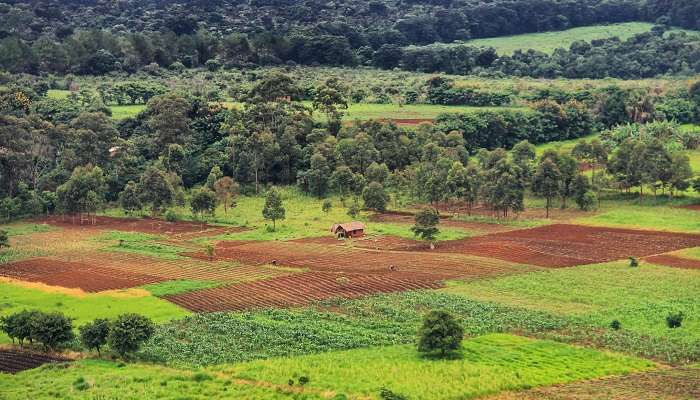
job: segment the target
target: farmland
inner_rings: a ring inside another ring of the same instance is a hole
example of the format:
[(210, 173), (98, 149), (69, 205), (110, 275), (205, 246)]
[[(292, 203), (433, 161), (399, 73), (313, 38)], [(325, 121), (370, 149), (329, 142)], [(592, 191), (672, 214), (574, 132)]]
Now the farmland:
[(543, 400), (688, 400), (700, 398), (700, 26), (700, 2), (643, 0), (277, 1), (181, 1), (58, 2), (14, 0), (0, 7), (0, 400), (50, 399)]

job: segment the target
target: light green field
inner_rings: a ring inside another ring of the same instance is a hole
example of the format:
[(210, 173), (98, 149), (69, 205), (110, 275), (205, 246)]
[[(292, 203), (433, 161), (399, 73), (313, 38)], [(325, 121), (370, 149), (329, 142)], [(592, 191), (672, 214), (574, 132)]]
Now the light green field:
[(381, 387), (411, 399), (468, 399), (495, 393), (504, 390), (512, 390), (592, 378), (606, 375), (625, 374), (633, 371), (654, 368), (652, 362), (615, 354), (561, 344), (549, 341), (536, 340), (505, 334), (492, 334), (467, 340), (462, 344), (461, 357), (453, 359), (431, 359), (420, 356), (412, 345), (407, 345), (353, 350), (290, 358), (285, 358), (251, 362), (221, 369), (227, 374), (240, 378), (283, 385), (291, 379), (297, 381), (301, 375), (309, 378), (308, 388), (321, 391), (342, 392), (353, 398), (360, 397), (376, 398)]
[[(102, 294), (91, 294), (75, 295), (20, 286), (12, 283), (0, 282), (0, 316), (24, 310), (40, 310), (50, 312), (59, 310), (74, 319), (74, 327), (80, 326), (96, 318), (113, 318), (124, 313), (137, 313), (145, 315), (157, 322), (163, 322), (188, 315), (188, 312), (173, 304), (155, 297), (142, 294), (136, 294), (125, 291)], [(9, 342), (9, 338), (0, 332), (0, 344)]]
[[(306, 195), (294, 187), (284, 187), (279, 189), (282, 195), (284, 206), (286, 210), (286, 219), (276, 222), (276, 230), (272, 231), (272, 222), (264, 219), (261, 211), (264, 205), (265, 199), (263, 195), (257, 196), (241, 196), (236, 198), (237, 206), (225, 213), (222, 205), (217, 208), (215, 217), (209, 218), (208, 222), (247, 227), (252, 230), (222, 236), (205, 238), (205, 241), (228, 239), (233, 240), (287, 240), (299, 238), (329, 236), (332, 224), (350, 221), (354, 219), (347, 215), (347, 210), (337, 198), (331, 198), (333, 206), (328, 214), (321, 211), (323, 200)], [(378, 234), (386, 234), (410, 238), (414, 238), (409, 225), (375, 222), (369, 221), (370, 213), (364, 212), (356, 218), (366, 224), (365, 233), (369, 235)], [(472, 236), (472, 232), (456, 228), (442, 228), (436, 240), (450, 240)], [(194, 219), (189, 208), (181, 208), (176, 210), (184, 219)], [(109, 211), (110, 215), (123, 216), (122, 211), (114, 209)], [(350, 206), (353, 200), (346, 198), (346, 206)]]
[(599, 137), (599, 134), (593, 134), (580, 138), (563, 141), (557, 141), (540, 144), (535, 146), (537, 156), (539, 156), (544, 152), (548, 150), (558, 150), (562, 152), (569, 153), (579, 141), (584, 140), (590, 142), (591, 140)]
[[(673, 268), (642, 263), (639, 268), (631, 268), (626, 260), (609, 263), (528, 273), (501, 278), (484, 280), (467, 283), (455, 283), (443, 291), (484, 301), (490, 301), (528, 309), (548, 311), (558, 315), (577, 317), (606, 328), (613, 319), (619, 319), (624, 329), (651, 336), (693, 342), (700, 340), (700, 299), (696, 296), (700, 289), (700, 271)], [(687, 316), (682, 328), (668, 329), (665, 324), (667, 314), (680, 310)]]
[(616, 24), (579, 27), (566, 30), (499, 37), (470, 40), (464, 43), (474, 46), (494, 47), (499, 55), (509, 55), (518, 50), (532, 49), (550, 54), (557, 48), (569, 48), (571, 43), (581, 40), (589, 42), (593, 40), (615, 37), (625, 40), (635, 35), (650, 31), (654, 24), (643, 22), (629, 22)]
[(644, 201), (650, 205), (645, 206), (633, 205), (634, 199), (625, 204), (616, 201), (612, 204), (604, 200), (601, 212), (595, 215), (576, 219), (574, 223), (599, 226), (634, 228), (683, 232), (696, 233), (700, 232), (700, 219), (697, 211), (671, 206), (653, 206), (654, 200), (652, 196), (646, 195)]
[(322, 399), (323, 397), (310, 393), (297, 397), (285, 392), (285, 388), (262, 387), (234, 381), (228, 377), (209, 374), (195, 370), (187, 371), (147, 364), (125, 364), (106, 361), (92, 360), (83, 360), (67, 365), (46, 366), (14, 375), (0, 374), (0, 398), (8, 400), (24, 400), (30, 398), (35, 400), (72, 399), (90, 400), (101, 399), (253, 399), (265, 400), (286, 399)]

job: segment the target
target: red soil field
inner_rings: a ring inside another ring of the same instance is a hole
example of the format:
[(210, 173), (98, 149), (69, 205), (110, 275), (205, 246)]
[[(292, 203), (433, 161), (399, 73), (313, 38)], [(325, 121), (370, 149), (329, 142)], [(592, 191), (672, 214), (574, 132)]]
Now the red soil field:
[[(442, 214), (440, 217), (440, 226), (450, 227), (463, 229), (469, 231), (474, 231), (478, 233), (492, 233), (509, 231), (521, 228), (501, 224), (478, 222), (454, 220), (451, 215)], [(413, 213), (405, 212), (385, 212), (372, 215), (370, 220), (377, 222), (398, 223), (414, 225), (415, 221), (415, 216)]]
[(162, 281), (163, 278), (137, 273), (129, 273), (108, 268), (78, 263), (65, 262), (43, 258), (37, 258), (8, 264), (0, 265), (0, 276), (31, 282), (38, 282), (53, 286), (57, 286), (80, 289), (87, 292), (98, 292), (108, 290), (124, 289)]
[(41, 353), (39, 353), (9, 349), (0, 349), (0, 373), (10, 373), (12, 374), (36, 368), (44, 364), (56, 362), (65, 362), (69, 361), (68, 359), (58, 356)]
[(529, 229), (525, 229), (441, 243), (436, 251), (440, 252), (468, 254), (545, 267), (563, 267), (611, 261), (626, 258), (630, 256), (641, 257), (669, 252), (686, 248), (700, 246), (700, 235), (651, 231), (596, 227), (562, 224), (556, 224)]
[(690, 209), (691, 210), (700, 211), (700, 204), (695, 204), (691, 205), (683, 206), (682, 208)]
[(65, 228), (80, 229), (112, 230), (136, 232), (155, 234), (179, 234), (198, 233), (215, 229), (224, 229), (221, 227), (193, 222), (177, 221), (179, 222), (168, 222), (160, 219), (146, 218), (119, 218), (104, 216), (97, 216), (94, 224), (86, 219), (81, 225), (79, 218), (76, 215), (75, 220), (69, 216), (54, 216), (38, 220), (38, 222)]
[(164, 297), (168, 300), (182, 307), (195, 312), (239, 311), (257, 308), (276, 307), (301, 306), (317, 301), (333, 298), (354, 298), (372, 294), (424, 289), (437, 288), (442, 285), (437, 282), (405, 279), (388, 276), (378, 276), (359, 274), (342, 275), (330, 273), (311, 272), (260, 281), (203, 290)]
[(393, 236), (382, 235), (380, 236), (367, 236), (350, 239), (338, 239), (334, 237), (319, 237), (294, 240), (294, 242), (302, 243), (323, 244), (331, 246), (359, 247), (360, 248), (380, 250), (425, 250), (429, 248), (429, 244), (425, 242)]
[(644, 260), (650, 263), (672, 267), (676, 268), (687, 269), (695, 269), (700, 270), (700, 260), (691, 259), (679, 257), (671, 255), (659, 255), (655, 256), (644, 258)]

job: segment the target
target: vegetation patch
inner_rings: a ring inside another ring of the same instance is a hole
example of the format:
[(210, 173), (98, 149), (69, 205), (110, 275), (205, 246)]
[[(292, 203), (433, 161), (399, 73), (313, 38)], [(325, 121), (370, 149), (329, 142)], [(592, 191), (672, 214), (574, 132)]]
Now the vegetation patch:
[(237, 377), (263, 382), (282, 384), (295, 376), (304, 376), (308, 378), (307, 388), (349, 393), (356, 396), (374, 396), (383, 387), (412, 399), (459, 398), (473, 398), (503, 391), (541, 386), (651, 369), (656, 364), (645, 360), (542, 340), (536, 340), (505, 334), (492, 334), (471, 339), (463, 342), (459, 356), (448, 359), (436, 360), (419, 356), (412, 345), (382, 347), (380, 352), (374, 348), (336, 352), (292, 358), (284, 358), (253, 362), (222, 369)]
[(102, 250), (108, 251), (125, 252), (134, 253), (147, 256), (169, 260), (175, 260), (183, 258), (179, 255), (187, 250), (177, 246), (155, 242), (161, 240), (165, 237), (158, 235), (149, 234), (134, 232), (125, 232), (113, 231), (100, 236), (95, 239), (99, 241), (109, 243), (109, 245)]
[(155, 296), (160, 297), (190, 292), (192, 291), (215, 287), (221, 285), (221, 283), (212, 281), (184, 280), (171, 280), (142, 286), (142, 288), (146, 290)]

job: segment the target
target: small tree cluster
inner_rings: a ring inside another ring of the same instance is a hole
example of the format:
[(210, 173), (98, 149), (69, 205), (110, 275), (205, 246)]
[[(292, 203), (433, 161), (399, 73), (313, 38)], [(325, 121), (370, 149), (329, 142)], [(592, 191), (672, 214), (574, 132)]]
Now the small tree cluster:
[(70, 342), (74, 337), (72, 327), (72, 321), (61, 313), (57, 312), (47, 313), (39, 311), (23, 311), (0, 318), (0, 330), (4, 332), (13, 342), (18, 341), (21, 346), (27, 339), (31, 344), (38, 343), (42, 345), (45, 350), (56, 350)]

